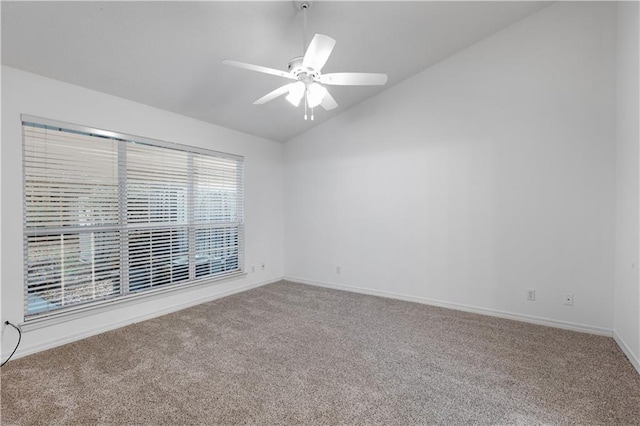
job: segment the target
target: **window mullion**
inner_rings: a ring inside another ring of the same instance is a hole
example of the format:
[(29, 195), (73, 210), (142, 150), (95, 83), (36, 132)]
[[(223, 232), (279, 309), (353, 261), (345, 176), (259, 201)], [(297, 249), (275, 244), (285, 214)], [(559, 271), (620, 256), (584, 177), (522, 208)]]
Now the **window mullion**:
[(236, 172), (236, 189), (237, 193), (236, 198), (236, 217), (234, 218), (238, 226), (238, 266), (241, 271), (244, 271), (244, 255), (243, 257), (244, 249), (244, 166), (243, 162), (239, 161), (235, 163), (237, 167)]
[(189, 279), (192, 280), (196, 278), (196, 243), (194, 223), (194, 166), (193, 153), (188, 153), (187, 162), (187, 210), (188, 237), (189, 269)]
[(129, 232), (127, 228), (127, 162), (127, 143), (124, 141), (118, 141), (118, 177), (119, 199), (118, 203), (119, 211), (120, 239), (120, 293), (124, 295), (129, 293)]

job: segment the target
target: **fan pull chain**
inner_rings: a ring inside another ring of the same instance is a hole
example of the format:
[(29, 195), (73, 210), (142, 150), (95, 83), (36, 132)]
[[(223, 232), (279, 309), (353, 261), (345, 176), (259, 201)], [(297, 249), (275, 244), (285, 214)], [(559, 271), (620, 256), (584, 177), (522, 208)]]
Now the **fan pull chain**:
[(307, 115), (307, 103), (306, 90), (304, 95), (305, 105), (305, 109), (304, 120), (307, 120), (308, 116)]

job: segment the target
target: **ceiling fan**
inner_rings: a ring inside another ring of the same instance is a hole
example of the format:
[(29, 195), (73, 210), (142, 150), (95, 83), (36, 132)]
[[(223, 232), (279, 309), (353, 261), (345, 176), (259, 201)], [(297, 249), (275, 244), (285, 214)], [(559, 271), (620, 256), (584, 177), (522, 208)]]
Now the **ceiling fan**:
[(328, 91), (325, 85), (355, 86), (376, 85), (384, 85), (387, 81), (387, 74), (373, 73), (346, 72), (322, 74), (321, 71), (332, 51), (336, 42), (333, 38), (322, 34), (316, 34), (307, 47), (304, 38), (306, 31), (306, 11), (310, 6), (310, 2), (304, 2), (299, 5), (303, 12), (304, 19), (303, 38), (303, 51), (306, 46), (304, 56), (294, 58), (289, 62), (287, 72), (262, 66), (227, 59), (223, 60), (223, 64), (282, 77), (295, 81), (277, 88), (254, 102), (255, 105), (263, 104), (287, 93), (286, 99), (297, 108), (304, 99), (305, 109), (304, 119), (307, 120), (307, 109), (311, 109), (311, 120), (314, 120), (313, 109), (319, 105), (328, 111), (336, 108), (338, 104)]

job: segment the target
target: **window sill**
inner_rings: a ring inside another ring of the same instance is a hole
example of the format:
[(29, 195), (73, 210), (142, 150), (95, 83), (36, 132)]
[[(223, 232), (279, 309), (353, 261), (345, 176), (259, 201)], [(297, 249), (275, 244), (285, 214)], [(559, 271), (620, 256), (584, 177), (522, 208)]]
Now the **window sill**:
[(186, 292), (196, 288), (214, 284), (219, 284), (233, 280), (237, 280), (246, 276), (247, 272), (238, 272), (231, 274), (209, 279), (205, 279), (188, 284), (163, 288), (140, 293), (132, 294), (108, 300), (72, 307), (54, 312), (48, 314), (26, 319), (20, 326), (22, 330), (26, 332), (73, 320), (90, 316), (99, 313), (127, 306), (144, 301), (150, 301), (162, 298), (169, 294), (177, 294)]

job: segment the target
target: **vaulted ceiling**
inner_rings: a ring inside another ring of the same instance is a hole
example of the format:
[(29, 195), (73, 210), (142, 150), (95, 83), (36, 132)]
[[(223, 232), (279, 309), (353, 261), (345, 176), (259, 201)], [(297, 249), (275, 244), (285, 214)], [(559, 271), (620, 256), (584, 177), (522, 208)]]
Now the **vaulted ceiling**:
[(303, 54), (303, 18), (297, 1), (133, 2), (16, 2), (2, 1), (2, 64), (273, 140), (284, 141), (300, 134), (391, 86), (546, 6), (547, 2), (314, 1), (308, 12), (308, 40), (316, 33), (327, 34), (338, 41), (322, 72), (360, 71), (388, 73), (388, 84), (382, 87), (329, 87), (340, 107), (328, 112), (317, 108), (314, 121), (304, 121), (302, 106), (296, 109), (282, 97), (264, 105), (252, 105), (255, 100), (288, 81), (280, 77), (224, 66), (221, 59), (231, 59), (285, 70), (290, 59)]

